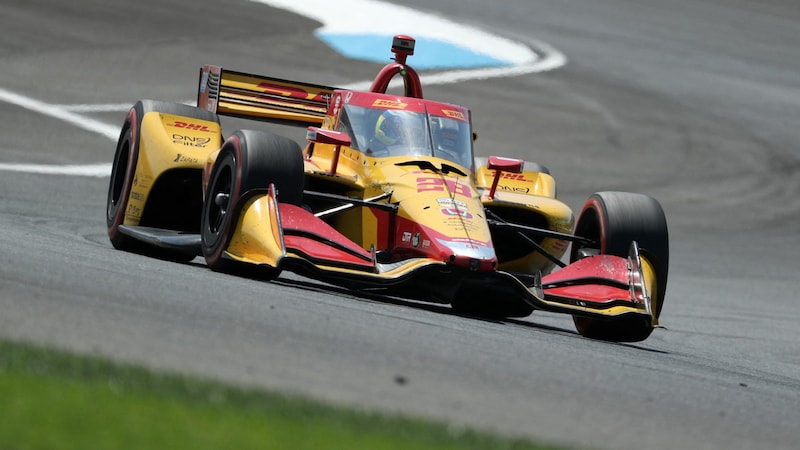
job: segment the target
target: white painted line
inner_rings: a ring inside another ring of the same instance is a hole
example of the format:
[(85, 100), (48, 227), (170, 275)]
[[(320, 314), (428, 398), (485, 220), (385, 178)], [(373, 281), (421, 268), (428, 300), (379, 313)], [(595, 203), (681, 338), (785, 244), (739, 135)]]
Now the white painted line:
[[(129, 109), (133, 106), (133, 101), (132, 103), (86, 104), (70, 104), (50, 105), (51, 107), (72, 112), (89, 113), (118, 112), (123, 112), (127, 113)], [(191, 106), (196, 106), (196, 102), (195, 98), (190, 100), (185, 100), (179, 103)]]
[(45, 174), (98, 177), (105, 177), (110, 175), (112, 166), (111, 163), (106, 163), (87, 165), (50, 165), (28, 164), (18, 164), (0, 163), (0, 171), (10, 171), (30, 173)]
[(93, 113), (104, 112), (126, 112), (132, 107), (132, 103), (121, 103), (117, 104), (73, 104), (51, 105), (52, 107), (73, 112)]
[(97, 120), (71, 112), (65, 109), (0, 88), (0, 101), (7, 102), (38, 113), (64, 121), (77, 127), (109, 138), (114, 140), (118, 139), (120, 131), (120, 126), (113, 126)]
[[(121, 127), (104, 123), (82, 115), (77, 114), (57, 105), (50, 104), (0, 88), (0, 100), (68, 123), (84, 130), (101, 135), (117, 141)], [(48, 165), (0, 163), (0, 170), (32, 173), (83, 176), (94, 176), (98, 177), (109, 176), (111, 171), (111, 164), (75, 165)]]

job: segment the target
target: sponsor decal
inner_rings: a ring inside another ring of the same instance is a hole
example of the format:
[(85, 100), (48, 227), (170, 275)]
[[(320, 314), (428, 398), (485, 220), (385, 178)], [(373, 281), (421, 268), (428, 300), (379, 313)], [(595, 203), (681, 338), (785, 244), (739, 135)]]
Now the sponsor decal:
[(507, 191), (519, 193), (526, 193), (526, 194), (530, 192), (530, 188), (524, 187), (518, 187), (502, 185), (498, 185), (497, 188), (504, 191)]
[(520, 173), (519, 174), (515, 173), (503, 172), (501, 176), (501, 178), (506, 179), (522, 181), (529, 181), (531, 180), (526, 180), (524, 174)]
[(465, 208), (466, 210), (467, 206), (466, 203), (460, 200), (448, 198), (437, 198), (437, 203), (441, 206), (454, 207)]
[(467, 197), (471, 197), (472, 192), (470, 186), (464, 183), (458, 183), (454, 180), (444, 179), (433, 177), (417, 177), (417, 192), (436, 191), (440, 191), (444, 192), (446, 187), (448, 192)]
[(415, 233), (412, 240), (412, 244), (414, 248), (415, 248), (419, 247), (420, 243), (421, 236), (419, 232)]
[(473, 219), (473, 215), (469, 212), (465, 210), (461, 210), (457, 208), (443, 208), (439, 211), (444, 215), (449, 216), (459, 216), (466, 219)]
[(131, 192), (131, 199), (135, 200), (136, 201), (142, 201), (144, 200), (144, 196), (142, 193), (136, 192)]
[(403, 232), (401, 240), (403, 242), (411, 242), (412, 234), (409, 232)]
[(199, 158), (191, 156), (189, 156), (178, 153), (173, 161), (173, 162), (180, 163), (186, 163), (197, 164), (200, 162)]
[(283, 84), (276, 82), (273, 83), (263, 82), (256, 86), (261, 89), (264, 93), (273, 94), (284, 97), (300, 98), (323, 102), (327, 102), (329, 95), (320, 93), (316, 93), (307, 91), (301, 87), (296, 85)]
[(471, 239), (467, 238), (453, 237), (455, 238), (448, 239), (446, 240), (442, 239), (438, 239), (441, 241), (445, 241), (463, 243), (472, 244), (476, 244), (480, 243), (480, 244), (485, 246), (485, 244), (475, 241)]
[(345, 102), (345, 104), (349, 103), (353, 95), (353, 93), (354, 92), (350, 91), (345, 94), (344, 104)]
[(201, 94), (205, 92), (208, 80), (208, 76), (209, 76), (208, 72), (204, 71), (203, 71), (201, 75), (200, 86), (200, 92)]
[(341, 100), (341, 96), (336, 96), (334, 104), (333, 113), (333, 115), (338, 117), (339, 115), (339, 111), (342, 99)]
[(451, 110), (447, 110), (443, 109), (442, 112), (445, 116), (463, 121), (466, 121), (465, 114), (461, 111)]
[(214, 131), (208, 128), (208, 126), (195, 123), (191, 123), (180, 121), (175, 121), (172, 123), (167, 124), (167, 126), (194, 131), (213, 133)]
[(131, 203), (129, 203), (127, 208), (126, 211), (126, 215), (138, 218), (139, 217), (141, 216), (142, 209), (135, 205)]
[(374, 101), (372, 106), (377, 107), (386, 108), (399, 109), (403, 109), (407, 108), (408, 104), (393, 100), (383, 99), (378, 99)]
[(300, 89), (285, 90), (285, 86), (274, 84), (270, 84), (261, 82), (257, 87), (264, 91), (264, 92), (276, 94), (280, 96), (289, 97), (294, 93), (300, 94), (299, 97), (307, 97), (308, 93)]
[(421, 244), (422, 248), (429, 248), (430, 246), (430, 240), (426, 239), (424, 239)]
[(196, 137), (190, 136), (174, 133), (172, 136), (173, 143), (186, 146), (203, 148), (212, 141), (211, 137)]
[(453, 218), (447, 220), (443, 222), (443, 225), (447, 227), (453, 231), (459, 231), (476, 232), (480, 231), (480, 227), (473, 222), (464, 222), (460, 219)]
[(148, 189), (152, 180), (152, 179), (153, 178), (148, 175), (141, 175), (141, 180), (139, 174), (136, 174), (133, 181), (133, 186), (139, 187), (143, 189)]

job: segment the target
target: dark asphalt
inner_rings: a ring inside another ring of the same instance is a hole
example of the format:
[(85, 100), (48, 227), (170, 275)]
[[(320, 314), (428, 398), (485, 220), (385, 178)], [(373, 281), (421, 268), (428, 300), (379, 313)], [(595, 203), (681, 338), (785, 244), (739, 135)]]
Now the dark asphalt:
[[(426, 87), (427, 96), (472, 107), (480, 154), (513, 155), (545, 164), (556, 177), (560, 195), (575, 209), (595, 190), (628, 190), (653, 195), (663, 203), (670, 226), (672, 263), (662, 329), (640, 345), (619, 345), (585, 340), (576, 334), (568, 317), (536, 312), (524, 321), (488, 322), (451, 315), (446, 308), (360, 297), (289, 275), (272, 284), (213, 273), (198, 260), (185, 266), (114, 251), (106, 239), (103, 218), (107, 179), (0, 172), (0, 335), (245, 384), (305, 393), (328, 401), (420, 415), (517, 435), (597, 448), (700, 449), (795, 448), (800, 440), (800, 314), (796, 308), (800, 209), (800, 8), (788, 1), (516, 0), (495, 4), (470, 0), (414, 0), (410, 4), (532, 44), (543, 40), (568, 55), (568, 65), (549, 73)], [(210, 62), (234, 69), (333, 85), (371, 79), (378, 66), (345, 61), (312, 37), (315, 22), (245, 1), (98, 1), (5, 1), (0, 19), (0, 88), (51, 104), (128, 104), (142, 97), (177, 101), (193, 98), (198, 67)], [(114, 142), (58, 120), (0, 101), (0, 163), (87, 164), (112, 161)], [(91, 114), (92, 119), (121, 124), (124, 111)]]

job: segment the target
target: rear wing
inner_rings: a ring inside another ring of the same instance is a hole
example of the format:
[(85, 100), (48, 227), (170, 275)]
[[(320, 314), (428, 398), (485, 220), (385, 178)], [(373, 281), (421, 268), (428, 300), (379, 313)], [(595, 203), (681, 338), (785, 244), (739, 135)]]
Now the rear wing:
[(326, 86), (298, 82), (226, 70), (218, 66), (204, 65), (200, 71), (199, 88), (196, 106), (218, 114), (302, 126), (321, 124), (327, 111), (329, 102), (335, 88)]

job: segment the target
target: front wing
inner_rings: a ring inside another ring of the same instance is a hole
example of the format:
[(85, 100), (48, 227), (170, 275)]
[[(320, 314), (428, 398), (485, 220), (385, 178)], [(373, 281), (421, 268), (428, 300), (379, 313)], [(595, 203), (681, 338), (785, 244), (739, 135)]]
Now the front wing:
[[(280, 268), (337, 284), (361, 288), (401, 288), (405, 291), (419, 287), (420, 296), (447, 302), (454, 293), (454, 283), (481, 283), (484, 291), (492, 292), (508, 301), (508, 295), (536, 309), (599, 318), (612, 319), (624, 316), (637, 316), (657, 327), (649, 293), (654, 291), (656, 278), (653, 265), (639, 254), (637, 243), (632, 242), (628, 258), (609, 255), (588, 256), (548, 275), (521, 276), (504, 271), (474, 272), (429, 258), (415, 258), (393, 262), (380, 262), (375, 251), (366, 251), (310, 212), (301, 207), (280, 202), (277, 214), (270, 214), (268, 203), (276, 201), (271, 195), (251, 201), (240, 217), (240, 224), (257, 224), (259, 230), (252, 232), (245, 225), (236, 229), (252, 246), (263, 249), (274, 247), (273, 255), (249, 254), (239, 251), (226, 253), (227, 257), (242, 262)], [(424, 280), (448, 280), (448, 282), (429, 283)], [(257, 238), (265, 240), (265, 245), (256, 243)], [(484, 301), (491, 302), (494, 295), (489, 295)], [(273, 230), (270, 237), (265, 230)]]
[[(415, 297), (448, 304), (462, 285), (468, 289), (475, 287), (487, 293), (484, 301), (490, 303), (497, 299), (507, 302), (521, 302), (535, 309), (608, 320), (621, 318), (638, 317), (657, 328), (658, 324), (649, 293), (655, 291), (656, 274), (652, 263), (639, 254), (637, 243), (631, 242), (630, 255), (626, 258), (610, 255), (589, 256), (547, 275), (521, 275), (502, 271), (474, 272), (429, 258), (415, 258), (392, 262), (380, 262), (375, 251), (366, 251), (310, 212), (298, 206), (278, 202), (271, 188), (268, 194), (250, 198), (243, 207), (236, 230), (224, 257), (243, 263), (291, 271), (334, 284), (361, 289), (384, 289), (388, 291), (415, 292)], [(148, 243), (170, 249), (181, 249), (199, 254), (200, 236), (138, 227), (125, 227), (124, 232)]]

